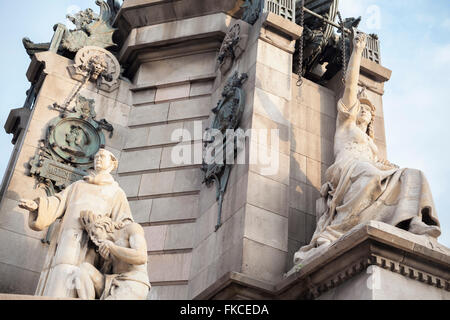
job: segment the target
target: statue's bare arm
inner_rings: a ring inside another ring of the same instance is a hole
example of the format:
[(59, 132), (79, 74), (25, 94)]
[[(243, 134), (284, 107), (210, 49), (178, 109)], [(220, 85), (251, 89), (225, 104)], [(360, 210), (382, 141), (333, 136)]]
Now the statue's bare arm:
[(28, 211), (32, 212), (36, 211), (39, 207), (36, 201), (30, 200), (21, 200), (19, 204), (19, 207)]
[(349, 63), (346, 76), (345, 83), (345, 89), (344, 94), (342, 100), (344, 105), (350, 108), (354, 106), (357, 102), (358, 90), (358, 85), (360, 73), (360, 69), (362, 57), (362, 54), (366, 46), (367, 40), (367, 36), (364, 34), (356, 34), (356, 29), (353, 29), (353, 51)]
[(106, 241), (100, 244), (99, 249), (100, 254), (104, 257), (108, 256), (108, 253), (113, 255), (118, 259), (132, 265), (142, 265), (146, 263), (148, 259), (147, 252), (147, 245), (144, 233), (144, 231), (140, 225), (136, 224), (132, 224), (127, 226), (129, 235), (129, 240), (130, 248), (122, 247), (117, 245), (110, 241)]

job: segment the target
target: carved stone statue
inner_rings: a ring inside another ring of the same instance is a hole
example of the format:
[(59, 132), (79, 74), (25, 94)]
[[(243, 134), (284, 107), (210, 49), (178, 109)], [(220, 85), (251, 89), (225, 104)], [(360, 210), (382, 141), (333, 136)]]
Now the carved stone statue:
[(378, 158), (378, 149), (374, 142), (373, 124), (375, 117), (375, 108), (363, 91), (358, 94), (358, 83), (363, 50), (366, 46), (367, 37), (364, 33), (357, 35), (354, 28), (354, 35), (353, 46), (354, 50), (351, 56), (347, 73), (345, 91), (343, 97), (337, 104), (338, 114), (334, 148), (335, 162), (326, 172), (326, 184), (321, 188), (322, 204), (317, 206), (323, 208), (315, 233), (310, 244), (302, 248), (295, 254), (294, 263), (297, 265), (323, 251), (333, 243), (356, 226), (372, 220), (380, 221), (406, 230), (415, 234), (427, 236), (435, 239), (441, 235), (440, 227), (429, 186), (423, 173), (413, 169), (401, 169), (387, 161)]
[(72, 184), (61, 192), (52, 197), (41, 197), (35, 200), (23, 200), (18, 206), (29, 211), (29, 227), (36, 231), (43, 231), (58, 219), (62, 219), (57, 239), (56, 248), (51, 262), (48, 266), (49, 272), (42, 295), (52, 297), (77, 297), (74, 288), (70, 286), (70, 278), (84, 262), (94, 264), (96, 256), (95, 251), (89, 247), (89, 238), (80, 221), (81, 212), (91, 211), (104, 217), (108, 217), (112, 222), (123, 224), (127, 233), (129, 229), (126, 225), (134, 223), (127, 198), (124, 192), (114, 180), (110, 172), (117, 168), (118, 162), (114, 155), (107, 150), (101, 149), (95, 156), (94, 165), (95, 170), (82, 180)]
[(147, 246), (143, 228), (138, 223), (125, 224), (121, 222), (117, 223), (113, 222), (108, 216), (96, 215), (92, 212), (81, 212), (80, 221), (90, 238), (97, 248), (102, 260), (98, 265), (101, 266), (100, 270), (90, 263), (86, 262), (81, 265), (80, 279), (80, 286), (77, 290), (79, 298), (87, 300), (94, 300), (96, 296), (102, 300), (145, 300), (151, 287), (148, 277), (147, 268)]

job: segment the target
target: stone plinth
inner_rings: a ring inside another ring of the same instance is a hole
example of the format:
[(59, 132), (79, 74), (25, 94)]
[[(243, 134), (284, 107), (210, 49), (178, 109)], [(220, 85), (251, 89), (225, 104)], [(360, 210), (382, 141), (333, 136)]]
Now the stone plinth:
[(199, 295), (197, 299), (226, 299), (245, 298), (293, 300), (297, 299), (346, 300), (408, 300), (412, 299), (423, 300), (429, 299), (438, 300), (450, 300), (450, 250), (426, 237), (418, 236), (383, 223), (373, 221), (357, 227), (331, 246), (329, 250), (308, 262), (298, 270), (276, 285), (272, 285), (254, 280), (241, 274), (229, 274)]

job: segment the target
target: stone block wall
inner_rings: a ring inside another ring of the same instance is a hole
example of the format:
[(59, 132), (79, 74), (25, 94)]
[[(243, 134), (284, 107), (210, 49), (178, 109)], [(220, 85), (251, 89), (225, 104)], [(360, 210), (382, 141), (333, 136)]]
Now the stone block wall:
[[(315, 203), (320, 197), (320, 190), (324, 180), (325, 171), (334, 161), (334, 154), (333, 149), (336, 126), (336, 95), (333, 91), (308, 80), (304, 79), (302, 87), (293, 86), (293, 98), (291, 106), (291, 138), (290, 161), (289, 210), (289, 252), (286, 264), (286, 271), (293, 267), (293, 255), (301, 247), (309, 243), (315, 230), (316, 224), (316, 210)], [(293, 83), (297, 82), (298, 77), (293, 75)]]
[[(149, 255), (149, 275), (153, 288), (149, 299), (186, 299), (195, 236), (197, 232), (195, 227), (198, 216), (199, 194), (203, 177), (200, 168), (202, 161), (202, 136), (212, 108), (211, 96), (213, 85), (213, 76), (217, 49), (200, 53), (184, 52), (173, 58), (157, 59), (142, 64), (133, 79), (132, 104), (128, 125), (128, 137), (124, 146), (118, 171), (118, 181), (127, 193), (133, 214), (139, 223), (143, 224), (147, 236)], [(184, 164), (174, 163), (172, 154), (181, 141), (191, 152), (191, 162)], [(190, 134), (183, 137), (183, 129)]]

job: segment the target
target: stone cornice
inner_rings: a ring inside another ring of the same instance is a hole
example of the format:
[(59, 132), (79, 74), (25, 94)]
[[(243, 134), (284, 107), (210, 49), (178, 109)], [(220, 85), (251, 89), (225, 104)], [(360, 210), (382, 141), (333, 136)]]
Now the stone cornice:
[(243, 10), (239, 7), (243, 4), (243, 0), (125, 0), (116, 17), (113, 25), (119, 29), (118, 34), (119, 42), (122, 43), (133, 29), (148, 26), (180, 20), (208, 15), (219, 13), (225, 13), (237, 18)]
[[(208, 39), (215, 38), (219, 39), (218, 44), (219, 48), (221, 42), (229, 27), (233, 22), (232, 16), (222, 13), (219, 13), (211, 15), (165, 23), (133, 29), (122, 47), (119, 57), (120, 62), (123, 64), (129, 63), (137, 53), (141, 54), (147, 52), (151, 52), (153, 48), (160, 50), (165, 47), (175, 46), (181, 44), (194, 40), (198, 43), (202, 39)], [(180, 45), (180, 50), (187, 46)]]

